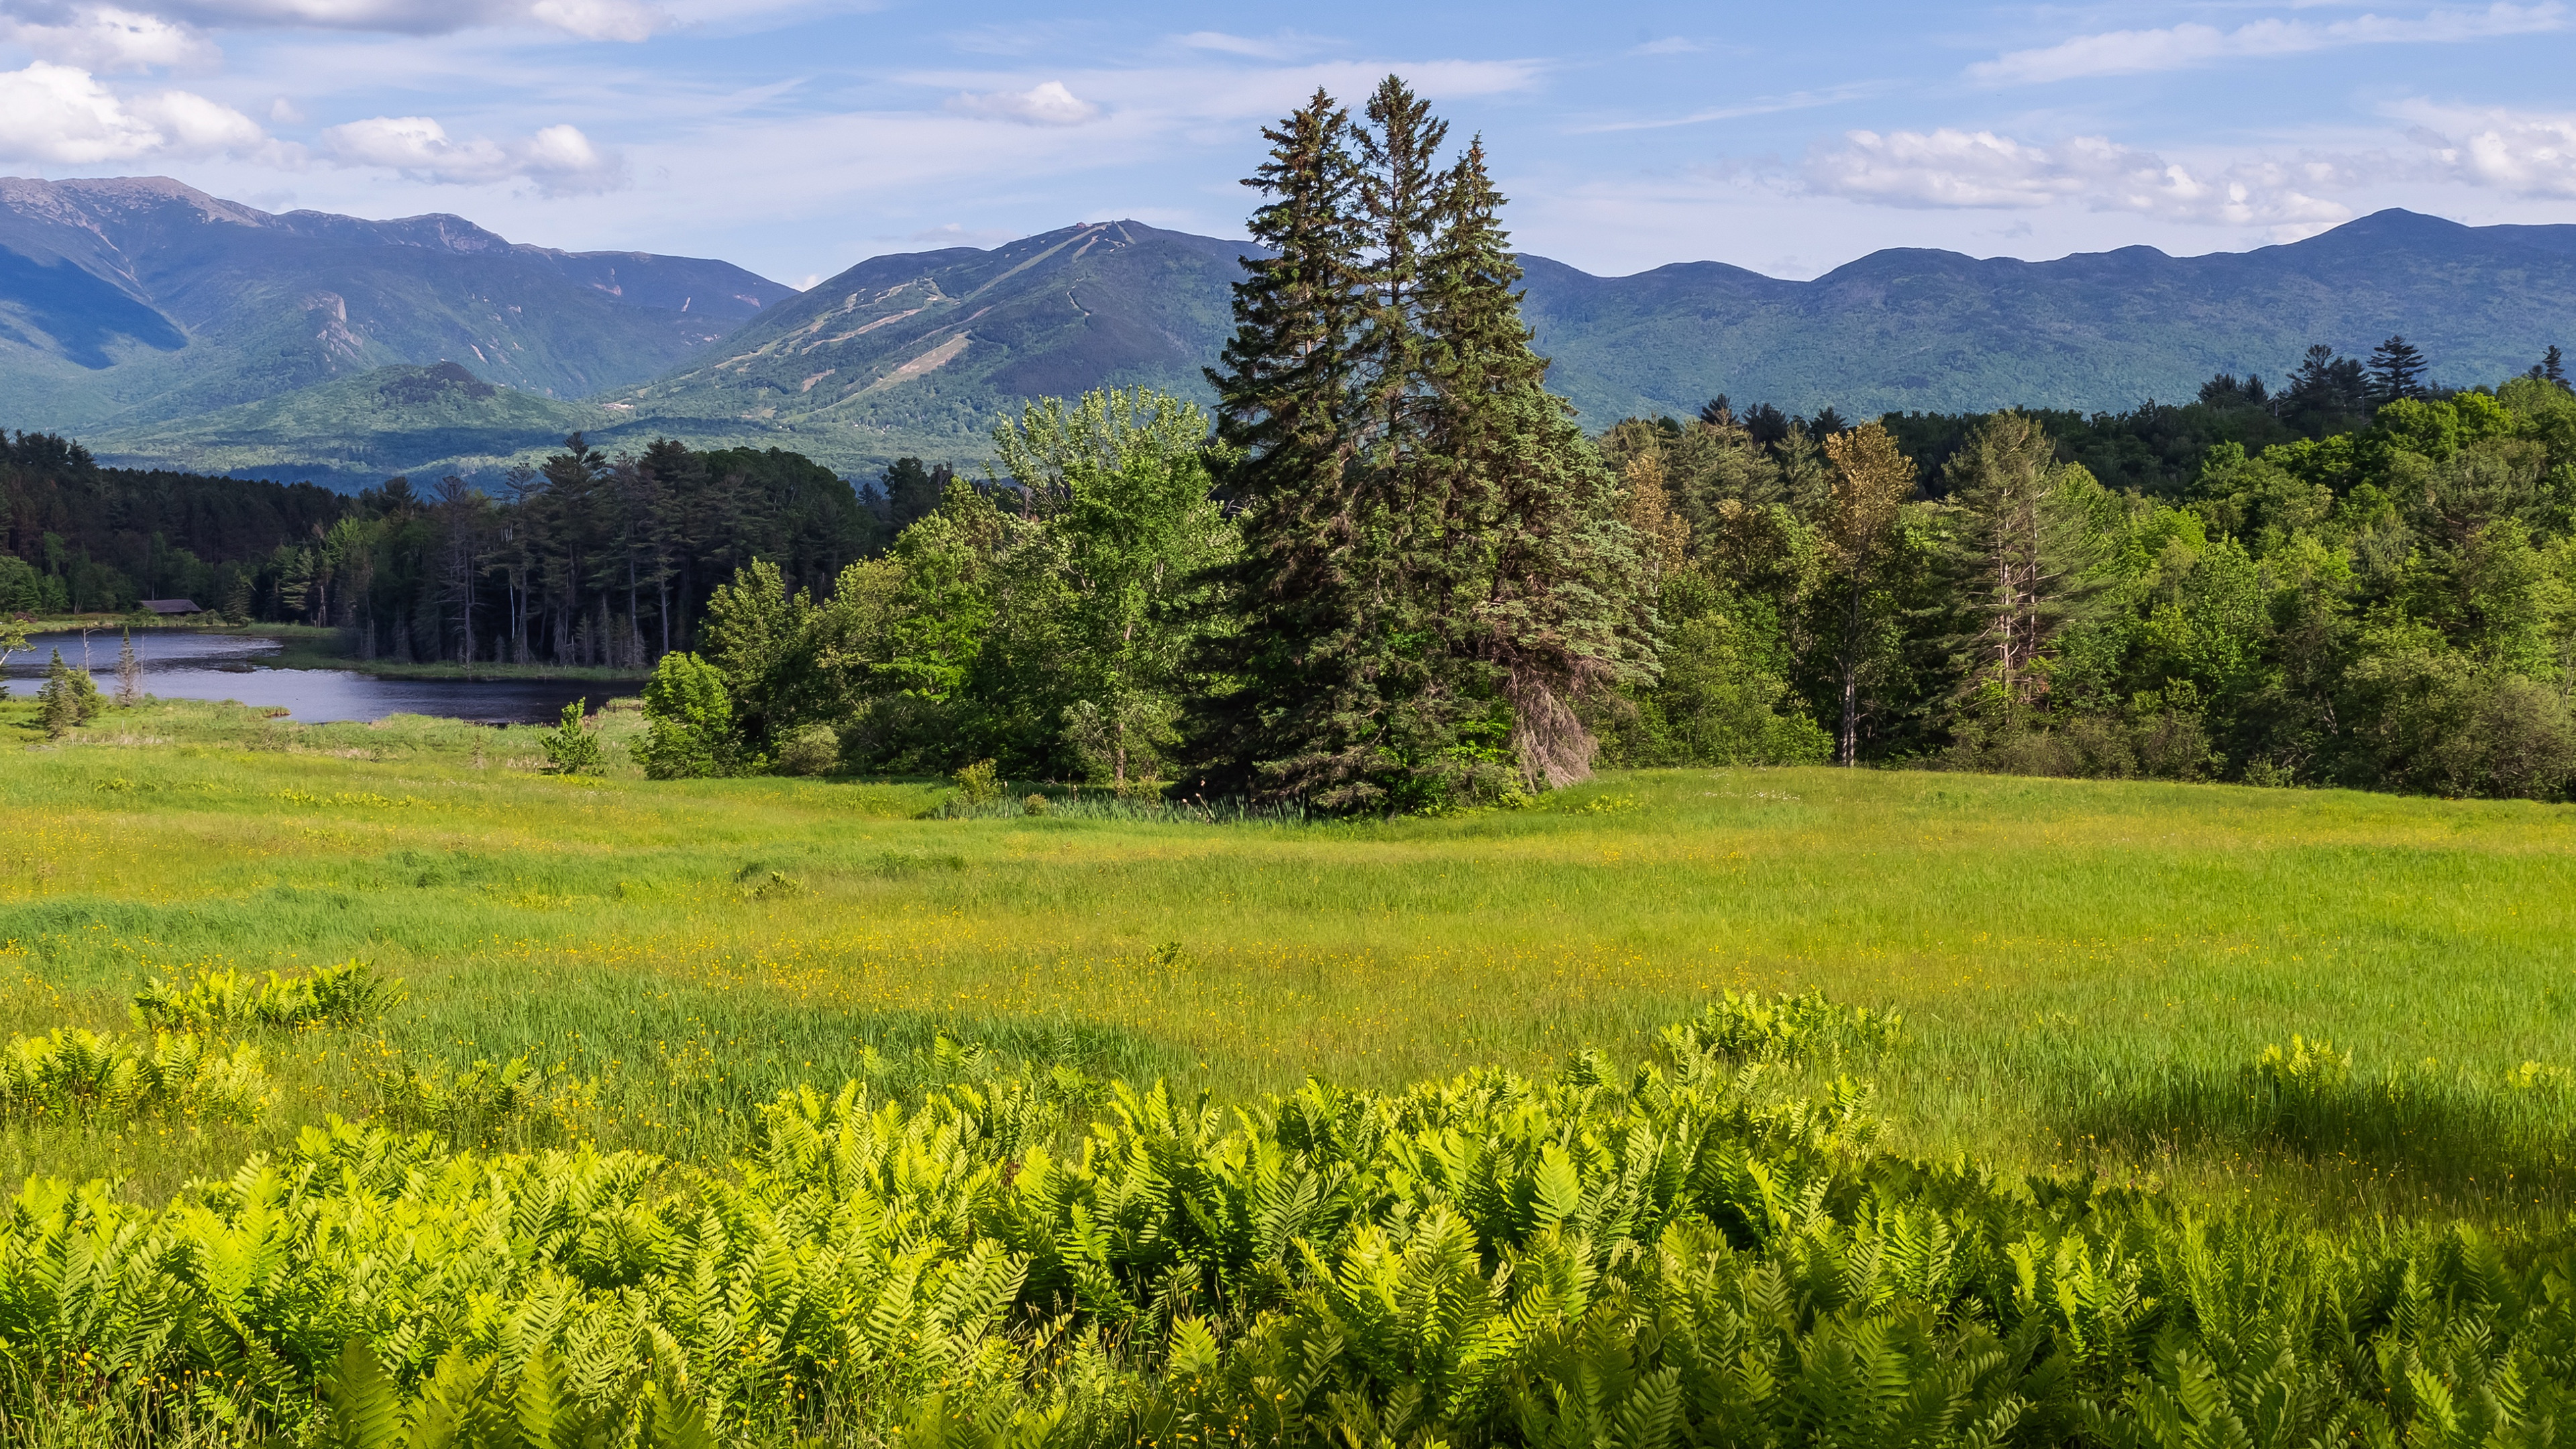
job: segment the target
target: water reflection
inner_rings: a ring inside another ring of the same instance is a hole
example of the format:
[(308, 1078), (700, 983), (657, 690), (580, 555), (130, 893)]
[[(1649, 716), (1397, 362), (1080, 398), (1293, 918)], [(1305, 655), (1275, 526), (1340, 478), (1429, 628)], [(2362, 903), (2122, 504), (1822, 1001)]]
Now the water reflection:
[[(298, 722), (373, 721), (401, 712), (496, 723), (550, 723), (572, 699), (588, 697), (595, 708), (610, 692), (632, 693), (636, 686), (549, 680), (421, 680), (384, 678), (347, 670), (283, 669), (264, 663), (283, 647), (276, 637), (182, 631), (137, 631), (133, 636), (147, 693), (164, 698), (235, 701), (250, 706), (283, 707)], [(102, 691), (113, 693), (121, 640), (115, 630), (33, 635), (33, 653), (11, 655), (5, 673), (16, 696), (33, 694), (29, 681), (41, 679), (56, 648), (74, 668), (87, 664)]]

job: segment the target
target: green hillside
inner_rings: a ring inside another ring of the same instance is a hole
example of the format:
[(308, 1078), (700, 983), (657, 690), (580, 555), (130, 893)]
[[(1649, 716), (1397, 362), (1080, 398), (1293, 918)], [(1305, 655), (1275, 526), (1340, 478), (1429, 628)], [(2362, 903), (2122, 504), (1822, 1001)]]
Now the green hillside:
[[(2359, 356), (2392, 333), (2404, 333), (2430, 354), (2437, 379), (2465, 385), (2520, 372), (2553, 342), (2576, 341), (2576, 227), (2468, 227), (2393, 210), (2296, 244), (2181, 259), (2144, 247), (2035, 263), (1910, 248), (1874, 253), (1812, 282), (1785, 281), (1710, 262), (1608, 279), (1528, 256), (1525, 307), (1556, 387), (1597, 427), (1631, 414), (1688, 413), (1719, 393), (1807, 412), (1967, 411), (2014, 405), (2121, 411), (2149, 399), (2186, 399), (2219, 371), (2281, 378), (2314, 341)], [(1229, 289), (1244, 245), (1121, 222), (1068, 228), (991, 251), (958, 250), (871, 259), (760, 317), (694, 364), (616, 397), (640, 419), (625, 431), (792, 448), (846, 469), (900, 456), (981, 458), (991, 424), (1030, 397), (1140, 381), (1205, 399), (1201, 368), (1213, 363), (1229, 329)]]
[(871, 259), (763, 315), (702, 359), (646, 386), (611, 395), (655, 428), (709, 443), (738, 440), (794, 449), (836, 465), (855, 466), (903, 455), (980, 457), (992, 425), (1030, 397), (1137, 383), (1195, 395), (1230, 326), (1230, 291), (1242, 245), (1114, 221), (1071, 227), (988, 251), (965, 249)]
[(95, 455), (121, 466), (152, 467), (314, 481), (346, 489), (372, 485), (398, 473), (428, 480), (451, 474), (489, 482), (516, 462), (537, 462), (574, 430), (596, 430), (620, 417), (614, 410), (550, 399), (490, 384), (454, 362), (379, 368), (180, 422), (95, 433), (89, 441)]

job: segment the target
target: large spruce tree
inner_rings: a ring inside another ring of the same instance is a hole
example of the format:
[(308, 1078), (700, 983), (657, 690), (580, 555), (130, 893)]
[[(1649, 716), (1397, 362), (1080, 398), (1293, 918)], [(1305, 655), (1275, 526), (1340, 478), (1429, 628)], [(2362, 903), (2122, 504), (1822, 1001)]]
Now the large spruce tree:
[(1353, 197), (1356, 181), (1349, 115), (1322, 90), (1266, 136), (1271, 157), (1246, 183), (1269, 196), (1249, 222), (1253, 241), (1271, 255), (1244, 261), (1248, 276), (1233, 288), (1237, 331), (1209, 376), (1218, 394), (1219, 435), (1242, 454), (1221, 481), (1243, 524), (1244, 553), (1217, 581), (1237, 613), (1235, 630), (1215, 636), (1201, 661), (1208, 677), (1189, 725), (1204, 787), (1219, 792), (1335, 800), (1383, 767), (1374, 749), (1379, 702), (1360, 657), (1362, 524), (1351, 484), (1355, 438), (1352, 348), (1362, 321)]
[(1271, 159), (1250, 182), (1271, 198), (1252, 220), (1254, 238), (1271, 252), (1236, 288), (1236, 334), (1216, 371), (1221, 433), (1242, 454), (1225, 483), (1241, 514), (1246, 551), (1222, 579), (1241, 623), (1203, 656), (1212, 684), (1192, 723), (1202, 787), (1342, 811), (1419, 808), (1526, 784), (1560, 784), (1588, 772), (1592, 743), (1572, 710), (1580, 693), (1650, 667), (1637, 551), (1617, 515), (1617, 487), (1561, 401), (1549, 395), (1512, 287), (1518, 280), (1480, 142), (1443, 166), (1447, 126), (1393, 76), (1374, 93), (1359, 126), (1324, 93), (1270, 132)]

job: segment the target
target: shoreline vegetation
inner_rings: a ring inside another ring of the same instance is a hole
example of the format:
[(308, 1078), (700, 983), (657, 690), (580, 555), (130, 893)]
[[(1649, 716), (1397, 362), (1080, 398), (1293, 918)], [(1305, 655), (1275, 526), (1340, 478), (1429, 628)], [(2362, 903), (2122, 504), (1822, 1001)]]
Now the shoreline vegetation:
[(480, 661), (470, 665), (447, 661), (403, 661), (365, 658), (352, 651), (349, 631), (340, 628), (287, 623), (239, 623), (217, 620), (201, 622), (152, 615), (98, 614), (75, 616), (29, 616), (21, 622), (28, 635), (90, 633), (94, 649), (100, 640), (113, 640), (123, 632), (191, 634), (280, 640), (283, 648), (259, 661), (263, 668), (343, 670), (388, 678), (463, 680), (533, 680), (642, 685), (651, 671), (600, 666)]

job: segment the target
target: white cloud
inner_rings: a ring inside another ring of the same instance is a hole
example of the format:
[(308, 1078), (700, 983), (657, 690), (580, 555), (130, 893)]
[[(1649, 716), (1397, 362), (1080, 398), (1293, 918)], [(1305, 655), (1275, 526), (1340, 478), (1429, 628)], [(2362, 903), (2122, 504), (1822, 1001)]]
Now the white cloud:
[(241, 112), (198, 95), (176, 89), (132, 102), (129, 108), (159, 129), (167, 138), (164, 149), (186, 155), (244, 154), (260, 147), (267, 139), (263, 129)]
[(1892, 206), (1934, 209), (2024, 209), (2070, 204), (2092, 210), (2134, 212), (2174, 221), (2297, 228), (2327, 225), (2349, 218), (2349, 209), (2314, 192), (2351, 183), (2346, 163), (2316, 158), (2296, 165), (2243, 161), (2215, 171), (2193, 169), (2098, 137), (2077, 137), (2055, 146), (2042, 146), (1989, 132), (1945, 128), (1929, 132), (1848, 132), (1840, 148), (1819, 152), (1808, 164), (1807, 183), (1816, 192)]
[(41, 59), (96, 72), (139, 71), (162, 67), (210, 65), (221, 57), (215, 47), (194, 28), (157, 16), (108, 5), (82, 7), (41, 21), (0, 15), (0, 41), (16, 42)]
[(1024, 92), (1000, 91), (978, 94), (964, 92), (949, 99), (947, 109), (961, 114), (1042, 126), (1076, 126), (1099, 117), (1101, 108), (1075, 96), (1061, 81), (1046, 81)]
[(38, 61), (19, 71), (0, 73), (0, 157), (73, 166), (126, 161), (161, 155), (202, 156), (253, 151), (267, 141), (259, 126), (237, 111), (187, 91), (171, 91), (130, 99), (118, 96), (83, 69)]
[(2371, 14), (2329, 23), (2276, 19), (2260, 20), (2228, 31), (2194, 22), (2161, 29), (2117, 31), (2077, 37), (2053, 46), (2012, 52), (1968, 68), (1971, 79), (1994, 84), (2029, 84), (2096, 76), (2176, 70), (2239, 58), (2279, 56), (2354, 45), (2451, 43), (2560, 30), (2566, 26), (2566, 7), (2556, 0), (2526, 6), (2501, 0), (2480, 11), (2435, 9), (2418, 18), (2391, 18)]
[[(1100, 99), (1096, 108), (1107, 122), (1129, 125), (1138, 134), (1178, 135), (1211, 124), (1268, 121), (1304, 104), (1319, 87), (1351, 105), (1362, 103), (1388, 73), (1400, 74), (1426, 99), (1446, 101), (1528, 89), (1545, 73), (1539, 63), (1522, 61), (1347, 61), (1275, 66), (1176, 66), (1080, 72), (1070, 82)], [(1093, 105), (1076, 97), (1067, 82), (1051, 82), (1027, 91), (1004, 89), (986, 92), (975, 88), (1013, 85), (1028, 78), (988, 72), (924, 71), (897, 76), (905, 83), (928, 88), (968, 88), (947, 101), (945, 108), (951, 115), (1035, 119), (1012, 110), (1051, 90), (1063, 90), (1057, 107)]]
[(2409, 137), (2427, 148), (2446, 179), (2510, 192), (2524, 197), (2576, 199), (2576, 114), (2530, 114), (2497, 110), (2469, 111), (2414, 105), (2397, 108), (2400, 115), (2418, 122)]
[(432, 117), (375, 117), (329, 128), (322, 135), (325, 157), (341, 165), (387, 168), (413, 180), (438, 184), (481, 185), (523, 178), (549, 196), (606, 192), (625, 183), (622, 159), (597, 149), (582, 132), (569, 124), (546, 127), (520, 143), (500, 144), (484, 138), (457, 141)]
[(943, 247), (968, 247), (987, 248), (1018, 239), (1020, 234), (1006, 229), (986, 228), (971, 229), (953, 222), (919, 230), (904, 235), (899, 239), (911, 243), (936, 243)]
[(666, 10), (642, 0), (169, 0), (160, 8), (204, 26), (289, 27), (410, 34), (442, 34), (482, 26), (534, 24), (589, 39), (639, 41), (675, 23)]
[(1312, 54), (1331, 43), (1323, 39), (1283, 29), (1270, 37), (1251, 37), (1216, 31), (1197, 31), (1177, 37), (1177, 44), (1190, 49), (1257, 59), (1284, 60)]
[(642, 42), (671, 23), (670, 17), (659, 8), (629, 0), (538, 0), (530, 9), (530, 18), (584, 39)]
[(1641, 56), (1654, 56), (1699, 53), (1706, 48), (1700, 43), (1684, 36), (1672, 36), (1657, 39), (1633, 47), (1630, 53)]
[(1730, 105), (1703, 109), (1680, 115), (1638, 120), (1606, 121), (1569, 127), (1572, 134), (1652, 130), (1781, 113), (1789, 111), (1833, 105), (1879, 93), (1887, 88), (1882, 83), (1864, 83), (1818, 92), (1801, 92), (1784, 96), (1760, 97)]

